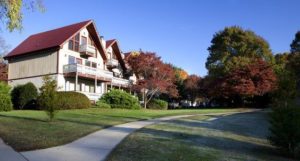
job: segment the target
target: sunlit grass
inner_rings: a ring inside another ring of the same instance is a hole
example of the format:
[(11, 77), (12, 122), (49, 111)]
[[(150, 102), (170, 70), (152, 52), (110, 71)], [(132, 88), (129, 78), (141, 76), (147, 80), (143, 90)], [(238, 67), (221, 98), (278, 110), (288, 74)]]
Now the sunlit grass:
[(97, 130), (118, 124), (139, 120), (148, 119), (165, 116), (187, 114), (197, 114), (212, 113), (229, 112), (242, 111), (246, 109), (212, 109), (190, 110), (133, 110), (111, 109), (105, 109), (89, 108), (91, 109), (69, 110), (59, 111), (53, 122), (48, 122), (48, 117), (44, 111), (22, 110), (7, 112), (0, 112), (0, 137), (15, 149), (21, 151), (45, 148), (64, 144), (86, 135)]

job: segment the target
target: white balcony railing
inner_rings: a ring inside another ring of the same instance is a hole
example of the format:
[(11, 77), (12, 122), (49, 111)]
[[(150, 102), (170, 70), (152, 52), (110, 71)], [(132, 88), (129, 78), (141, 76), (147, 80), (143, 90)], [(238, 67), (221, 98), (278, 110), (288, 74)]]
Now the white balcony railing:
[(90, 67), (78, 64), (66, 64), (68, 65), (64, 65), (63, 70), (64, 73), (68, 73), (77, 72), (83, 74), (93, 75), (99, 77), (103, 77), (108, 79), (112, 79), (113, 78), (113, 74), (112, 72), (97, 68)]
[(129, 86), (131, 83), (131, 81), (126, 79), (115, 77), (113, 77), (112, 82), (113, 85), (117, 85), (118, 87), (118, 85), (125, 86)]
[(100, 93), (91, 93), (87, 92), (77, 91), (87, 96), (90, 100), (95, 101), (99, 100), (99, 98), (104, 94)]
[(107, 62), (107, 66), (111, 67), (115, 67), (118, 66), (118, 60), (114, 59), (109, 59)]
[(92, 54), (93, 57), (96, 53), (96, 51), (95, 47), (87, 44), (82, 44), (84, 45), (80, 45), (79, 48), (79, 52), (81, 53), (85, 53)]

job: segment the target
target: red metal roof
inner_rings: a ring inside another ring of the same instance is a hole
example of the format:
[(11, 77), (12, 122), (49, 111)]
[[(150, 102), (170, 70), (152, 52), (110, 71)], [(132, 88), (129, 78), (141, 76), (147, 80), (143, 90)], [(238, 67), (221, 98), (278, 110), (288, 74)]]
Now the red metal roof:
[(111, 39), (113, 40), (107, 40), (106, 43), (106, 49), (111, 46), (114, 52), (115, 55), (116, 53), (116, 56), (121, 65), (124, 71), (125, 70), (126, 72), (126, 68), (125, 63), (122, 57), (120, 48), (119, 47), (118, 43), (116, 39)]
[(33, 52), (38, 51), (45, 49), (49, 49), (51, 48), (58, 47), (71, 37), (81, 29), (86, 26), (93, 22), (89, 19), (88, 21), (84, 21), (79, 23), (74, 24), (48, 31), (35, 34), (30, 36), (14, 49), (6, 56), (4, 57), (6, 58), (23, 55)]
[(111, 40), (107, 40), (106, 43), (106, 48), (110, 47), (116, 40), (117, 39), (113, 39)]

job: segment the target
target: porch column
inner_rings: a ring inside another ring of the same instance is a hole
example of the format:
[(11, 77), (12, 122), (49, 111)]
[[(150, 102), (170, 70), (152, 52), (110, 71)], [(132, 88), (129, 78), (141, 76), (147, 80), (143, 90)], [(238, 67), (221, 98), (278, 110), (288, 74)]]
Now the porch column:
[(75, 91), (77, 91), (78, 79), (78, 72), (76, 70), (75, 83)]
[(95, 84), (94, 91), (96, 94), (97, 88), (97, 76), (95, 76)]

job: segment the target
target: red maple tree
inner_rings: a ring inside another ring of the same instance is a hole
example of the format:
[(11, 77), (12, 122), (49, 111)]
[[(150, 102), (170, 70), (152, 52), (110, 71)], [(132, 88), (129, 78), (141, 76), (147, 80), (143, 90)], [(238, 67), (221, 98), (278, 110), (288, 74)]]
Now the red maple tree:
[(156, 56), (156, 54), (152, 52), (142, 52), (137, 53), (133, 53), (126, 57), (126, 60), (135, 75), (139, 78), (137, 82), (133, 87), (136, 91), (144, 93), (144, 105), (146, 109), (147, 103), (155, 96), (163, 93), (167, 94), (172, 97), (178, 97), (178, 92), (174, 83), (175, 81), (175, 74), (173, 69), (170, 64), (166, 64), (161, 61), (160, 57)]
[(188, 76), (184, 82), (184, 90), (186, 94), (187, 92), (188, 97), (192, 103), (194, 103), (196, 99), (200, 94), (200, 84), (201, 78), (199, 76), (195, 75), (191, 75), (189, 76)]
[(276, 89), (276, 76), (271, 65), (261, 59), (254, 59), (251, 64), (245, 65), (246, 66), (234, 69), (227, 74), (222, 78), (215, 79), (210, 82), (209, 86), (210, 88), (208, 92), (212, 96), (216, 98), (234, 99), (238, 98), (239, 100), (243, 101), (243, 99), (252, 97), (257, 96), (261, 96)]

